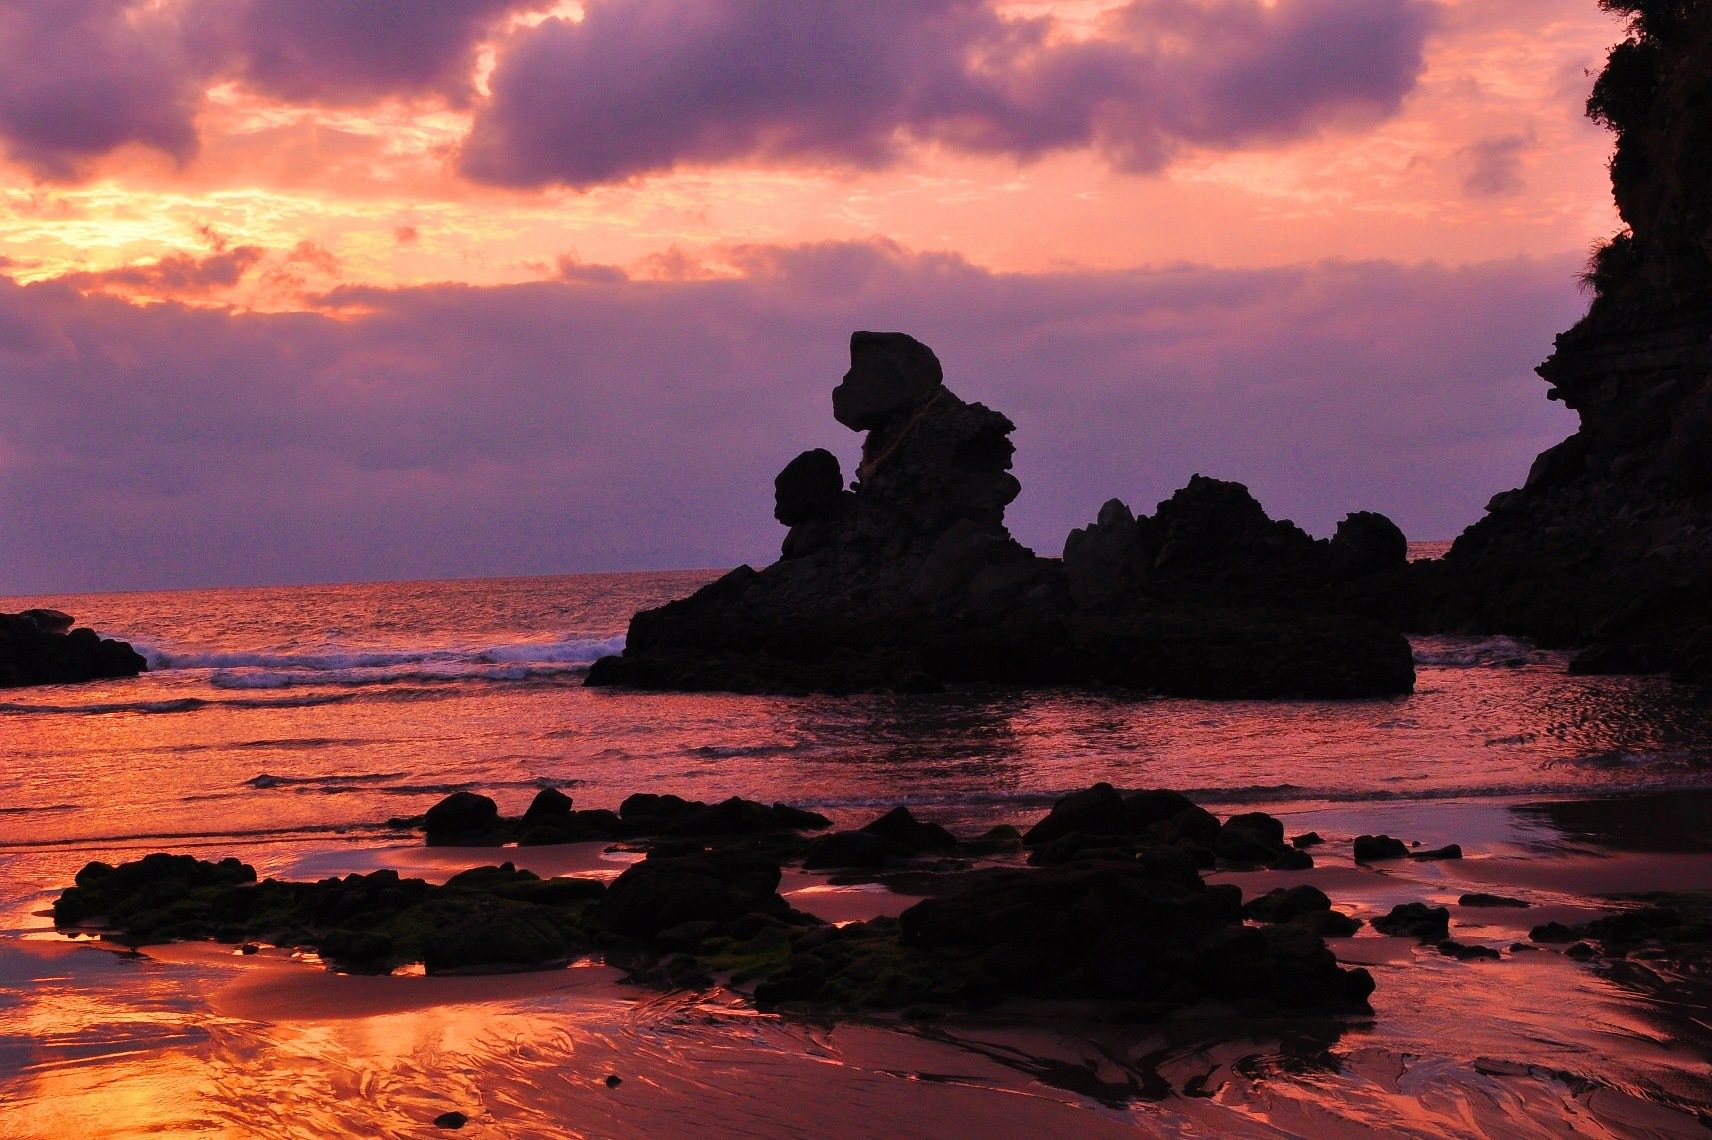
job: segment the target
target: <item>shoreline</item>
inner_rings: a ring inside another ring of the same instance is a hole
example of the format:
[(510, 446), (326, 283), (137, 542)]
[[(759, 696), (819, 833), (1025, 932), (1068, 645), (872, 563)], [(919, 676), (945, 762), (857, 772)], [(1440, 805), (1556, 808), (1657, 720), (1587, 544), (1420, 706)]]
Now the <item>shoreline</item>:
[[(1316, 829), (1326, 840), (1311, 871), (1210, 871), (1208, 882), (1237, 882), (1248, 897), (1304, 882), (1322, 887), (1338, 909), (1368, 920), (1356, 937), (1327, 940), (1344, 963), (1366, 965), (1378, 978), (1372, 1017), (1271, 1019), (1262, 1023), (1178, 1016), (1156, 1025), (1117, 1027), (1079, 1020), (1064, 1008), (984, 1011), (918, 1023), (886, 1016), (826, 1019), (756, 1013), (732, 991), (638, 991), (607, 966), (457, 977), (348, 977), (270, 950), (247, 958), (206, 942), (144, 949), (139, 957), (95, 954), (39, 925), (0, 940), (0, 1003), (21, 975), (90, 976), (85, 1001), (126, 1003), (135, 981), (94, 961), (148, 963), (159, 984), (184, 987), (187, 1004), (234, 1026), (241, 1066), (327, 1064), (290, 1044), (337, 1038), (340, 1064), (389, 1066), (392, 1033), (441, 1041), (464, 1095), (376, 1108), (392, 1128), (454, 1107), (503, 1132), (549, 1111), (602, 1135), (645, 1135), (692, 1106), (708, 1130), (782, 1135), (839, 1119), (834, 1106), (852, 1096), (905, 1135), (930, 1120), (1066, 1129), (1093, 1135), (1151, 1135), (1198, 1128), (1238, 1135), (1274, 1135), (1311, 1125), (1317, 1135), (1348, 1135), (1409, 1122), (1422, 1089), (1378, 1077), (1387, 1063), (1512, 1089), (1508, 1095), (1463, 1106), (1486, 1127), (1523, 1129), (1599, 1121), (1616, 1130), (1691, 1136), (1712, 1104), (1710, 1007), (1616, 962), (1573, 963), (1556, 948), (1510, 953), (1500, 962), (1456, 962), (1408, 939), (1375, 935), (1370, 919), (1402, 900), (1450, 905), (1453, 939), (1505, 949), (1539, 922), (1580, 922), (1613, 908), (1601, 894), (1712, 884), (1712, 854), (1695, 834), (1649, 829), (1652, 851), (1589, 842), (1594, 822), (1624, 819), (1666, 798), (1630, 796), (1513, 803), (1432, 801), (1304, 808), (1281, 816), (1292, 833)], [(311, 878), (389, 866), (431, 879), (503, 857), (543, 873), (616, 874), (636, 855), (613, 856), (593, 842), (521, 849), (301, 843), (269, 873)], [(60, 1072), (97, 1072), (105, 1087), (149, 1087), (160, 1075), (130, 1044), (122, 1055), (77, 1057), (75, 1046), (42, 1044), (38, 1060), (17, 1067), (28, 1136), (49, 1132)], [(925, 895), (792, 870), (781, 890), (794, 905), (838, 922), (895, 911)], [(1404, 838), (1463, 844), (1463, 860), (1356, 865), (1348, 854), (1348, 837), (1402, 819)], [(542, 1072), (495, 1048), (496, 1024), (570, 1065), (580, 1074), (542, 1083)], [(1460, 908), (1454, 898), (1478, 889), (1525, 899), (1529, 908)], [(771, 1117), (767, 1089), (803, 1089), (790, 1118)], [(1563, 1023), (1570, 998), (1602, 1011), (1596, 1026)], [(495, 1095), (513, 1079), (541, 1091), (535, 1102)], [(644, 1048), (661, 1033), (682, 1038), (684, 1052)], [(1594, 1033), (1604, 1054), (1578, 1054), (1577, 1035)], [(921, 875), (879, 876), (921, 890)], [(793, 1055), (805, 1039), (816, 1042), (813, 1061)], [(1329, 1079), (1344, 1105), (1313, 1091)], [(1671, 802), (1669, 816), (1688, 819), (1694, 810)], [(701, 1050), (726, 1058), (711, 1074)], [(603, 1066), (623, 1082), (607, 1089)], [(1569, 818), (1586, 833), (1558, 829)]]

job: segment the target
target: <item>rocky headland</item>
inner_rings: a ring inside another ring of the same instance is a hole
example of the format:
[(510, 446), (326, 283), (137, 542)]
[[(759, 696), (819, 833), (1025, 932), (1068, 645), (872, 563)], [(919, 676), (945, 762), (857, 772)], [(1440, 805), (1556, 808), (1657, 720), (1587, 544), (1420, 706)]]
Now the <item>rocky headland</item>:
[(13, 614), (0, 614), (0, 688), (83, 682), (93, 680), (135, 676), (148, 668), (144, 657), (125, 642), (102, 638), (89, 628), (75, 628), (72, 616), (51, 609), (33, 609)]
[(866, 434), (856, 478), (847, 486), (837, 458), (825, 450), (806, 451), (788, 464), (775, 481), (775, 518), (789, 529), (778, 561), (760, 571), (741, 566), (688, 598), (634, 616), (623, 655), (601, 659), (590, 672), (590, 685), (749, 691), (929, 690), (956, 683), (1111, 686), (1198, 697), (1367, 697), (1408, 692), (1415, 679), (1408, 644), (1397, 629), (1356, 613), (1347, 600), (1352, 583), (1402, 571), (1406, 553), (1402, 533), (1381, 515), (1351, 514), (1331, 540), (1315, 540), (1290, 523), (1271, 520), (1242, 485), (1197, 477), (1147, 517), (1110, 501), (1092, 524), (1069, 535), (1062, 559), (1040, 557), (1016, 541), (1004, 525), (1004, 510), (1021, 488), (1011, 472), (1013, 422), (981, 404), (965, 402), (945, 386), (940, 361), (926, 345), (903, 333), (858, 332), (851, 338), (851, 368), (833, 392), (833, 415), (844, 427)]
[(1554, 353), (1537, 369), (1554, 398), (1580, 414), (1580, 430), (1536, 459), (1523, 487), (1494, 496), (1486, 515), (1459, 537), (1441, 566), (1420, 568), (1403, 607), (1412, 625), (1525, 635), (1547, 645), (1580, 649), (1574, 668), (1605, 672), (1669, 672), (1684, 680), (1712, 683), (1712, 113), (1712, 5), (1620, 0), (1603, 5), (1631, 17), (1630, 36), (1614, 48), (1588, 102), (1588, 115), (1617, 136), (1610, 168), (1615, 201), (1626, 228), (1594, 253), (1585, 279), (1594, 297), (1585, 318), (1557, 339)]

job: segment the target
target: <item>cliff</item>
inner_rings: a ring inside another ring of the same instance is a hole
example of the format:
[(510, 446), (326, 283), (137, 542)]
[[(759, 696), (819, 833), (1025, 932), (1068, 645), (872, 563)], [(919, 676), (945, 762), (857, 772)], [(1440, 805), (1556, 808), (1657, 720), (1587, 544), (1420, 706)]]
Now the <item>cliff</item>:
[(1602, 6), (1630, 16), (1630, 36), (1614, 48), (1589, 100), (1588, 114), (1617, 135), (1611, 166), (1614, 198), (1626, 228), (1594, 253), (1586, 279), (1594, 297), (1585, 318), (1557, 339), (1554, 353), (1538, 369), (1550, 392), (1580, 416), (1580, 430), (1537, 458), (1523, 487), (1494, 497), (1484, 518), (1457, 539), (1438, 578), (1429, 573), (1427, 591), (1438, 598), (1439, 621), (1465, 625), (1531, 636), (1545, 643), (1586, 648), (1576, 667), (1596, 671), (1670, 671), (1687, 680), (1712, 681), (1712, 417), (1712, 4), (1702, 0), (1606, 1)]

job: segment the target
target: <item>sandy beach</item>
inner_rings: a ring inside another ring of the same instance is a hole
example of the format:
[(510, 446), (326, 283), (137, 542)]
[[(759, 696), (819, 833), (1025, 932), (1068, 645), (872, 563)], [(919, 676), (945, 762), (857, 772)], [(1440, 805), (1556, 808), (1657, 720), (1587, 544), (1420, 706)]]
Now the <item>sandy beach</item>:
[[(7, 1026), (8, 1136), (175, 1134), (240, 1126), (247, 1135), (306, 1136), (346, 1130), (414, 1134), (447, 1110), (467, 1113), (469, 1136), (655, 1136), (675, 1133), (693, 1111), (697, 1134), (783, 1136), (830, 1132), (907, 1136), (1006, 1134), (1315, 1136), (1340, 1135), (1700, 1135), (1712, 1106), (1712, 1014), (1702, 982), (1656, 961), (1570, 960), (1559, 945), (1521, 949), (1535, 924), (1581, 922), (1619, 906), (1610, 895), (1701, 888), (1712, 879), (1712, 854), (1692, 828), (1671, 831), (1665, 820), (1692, 821), (1705, 795), (1533, 803), (1464, 802), (1316, 808), (1280, 814), (1293, 834), (1316, 830), (1325, 840), (1310, 871), (1214, 872), (1252, 896), (1280, 886), (1314, 883), (1343, 911), (1369, 921), (1402, 901), (1449, 906), (1454, 939), (1499, 950), (1501, 961), (1456, 962), (1429, 946), (1372, 932), (1330, 941), (1342, 962), (1367, 966), (1378, 980), (1373, 1017), (1258, 1022), (1192, 1013), (1150, 1026), (1101, 1024), (1089, 1009), (1029, 1003), (919, 1021), (885, 1016), (831, 1020), (756, 1013), (740, 991), (670, 992), (627, 984), (621, 970), (586, 962), (553, 971), (465, 977), (346, 977), (282, 949), (245, 955), (209, 942), (146, 948), (138, 956), (57, 936), (40, 912), (15, 916), (23, 937), (5, 942), (0, 1005)], [(456, 849), (352, 843), (274, 851), (263, 863), (273, 875), (299, 879), (389, 867), (433, 881), (470, 866), (509, 858), (544, 875), (614, 875), (637, 856), (593, 843), (534, 849)], [(922, 896), (795, 871), (780, 890), (793, 905), (836, 922), (896, 913)], [(1354, 864), (1349, 840), (1378, 830), (1426, 844), (1461, 843), (1464, 859)], [(1661, 822), (1632, 843), (1606, 824), (1651, 813)], [(1456, 899), (1475, 890), (1515, 897), (1528, 906), (1462, 907)], [(23, 1045), (19, 1031), (45, 1019), (57, 1029)], [(919, 889), (926, 875), (881, 876)]]

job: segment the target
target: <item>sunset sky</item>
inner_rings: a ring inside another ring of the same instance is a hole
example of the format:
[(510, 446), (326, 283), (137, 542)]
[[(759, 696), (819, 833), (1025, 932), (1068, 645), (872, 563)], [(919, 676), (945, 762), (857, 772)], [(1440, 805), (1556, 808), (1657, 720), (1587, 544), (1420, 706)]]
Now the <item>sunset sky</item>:
[(1113, 495), (1147, 511), (1195, 472), (1246, 481), (1269, 509), (1323, 535), (1350, 509), (1385, 510), (1414, 538), (1451, 537), (1575, 423), (1530, 371), (1586, 306), (1575, 279), (1591, 244), (1617, 228), (1604, 170), (1609, 138), (1580, 114), (1591, 76), (1621, 29), (1590, 0), (1030, 0), (892, 0), (815, 4), (770, 0), (0, 0), (0, 593), (706, 566), (771, 560), (783, 533), (771, 519), (771, 476), (800, 449), (828, 445), (849, 461), (858, 441), (830, 418), (852, 328), (904, 329), (936, 348), (952, 388), (1015, 419), (1022, 495), (1009, 515), (1017, 536), (1048, 554)]

